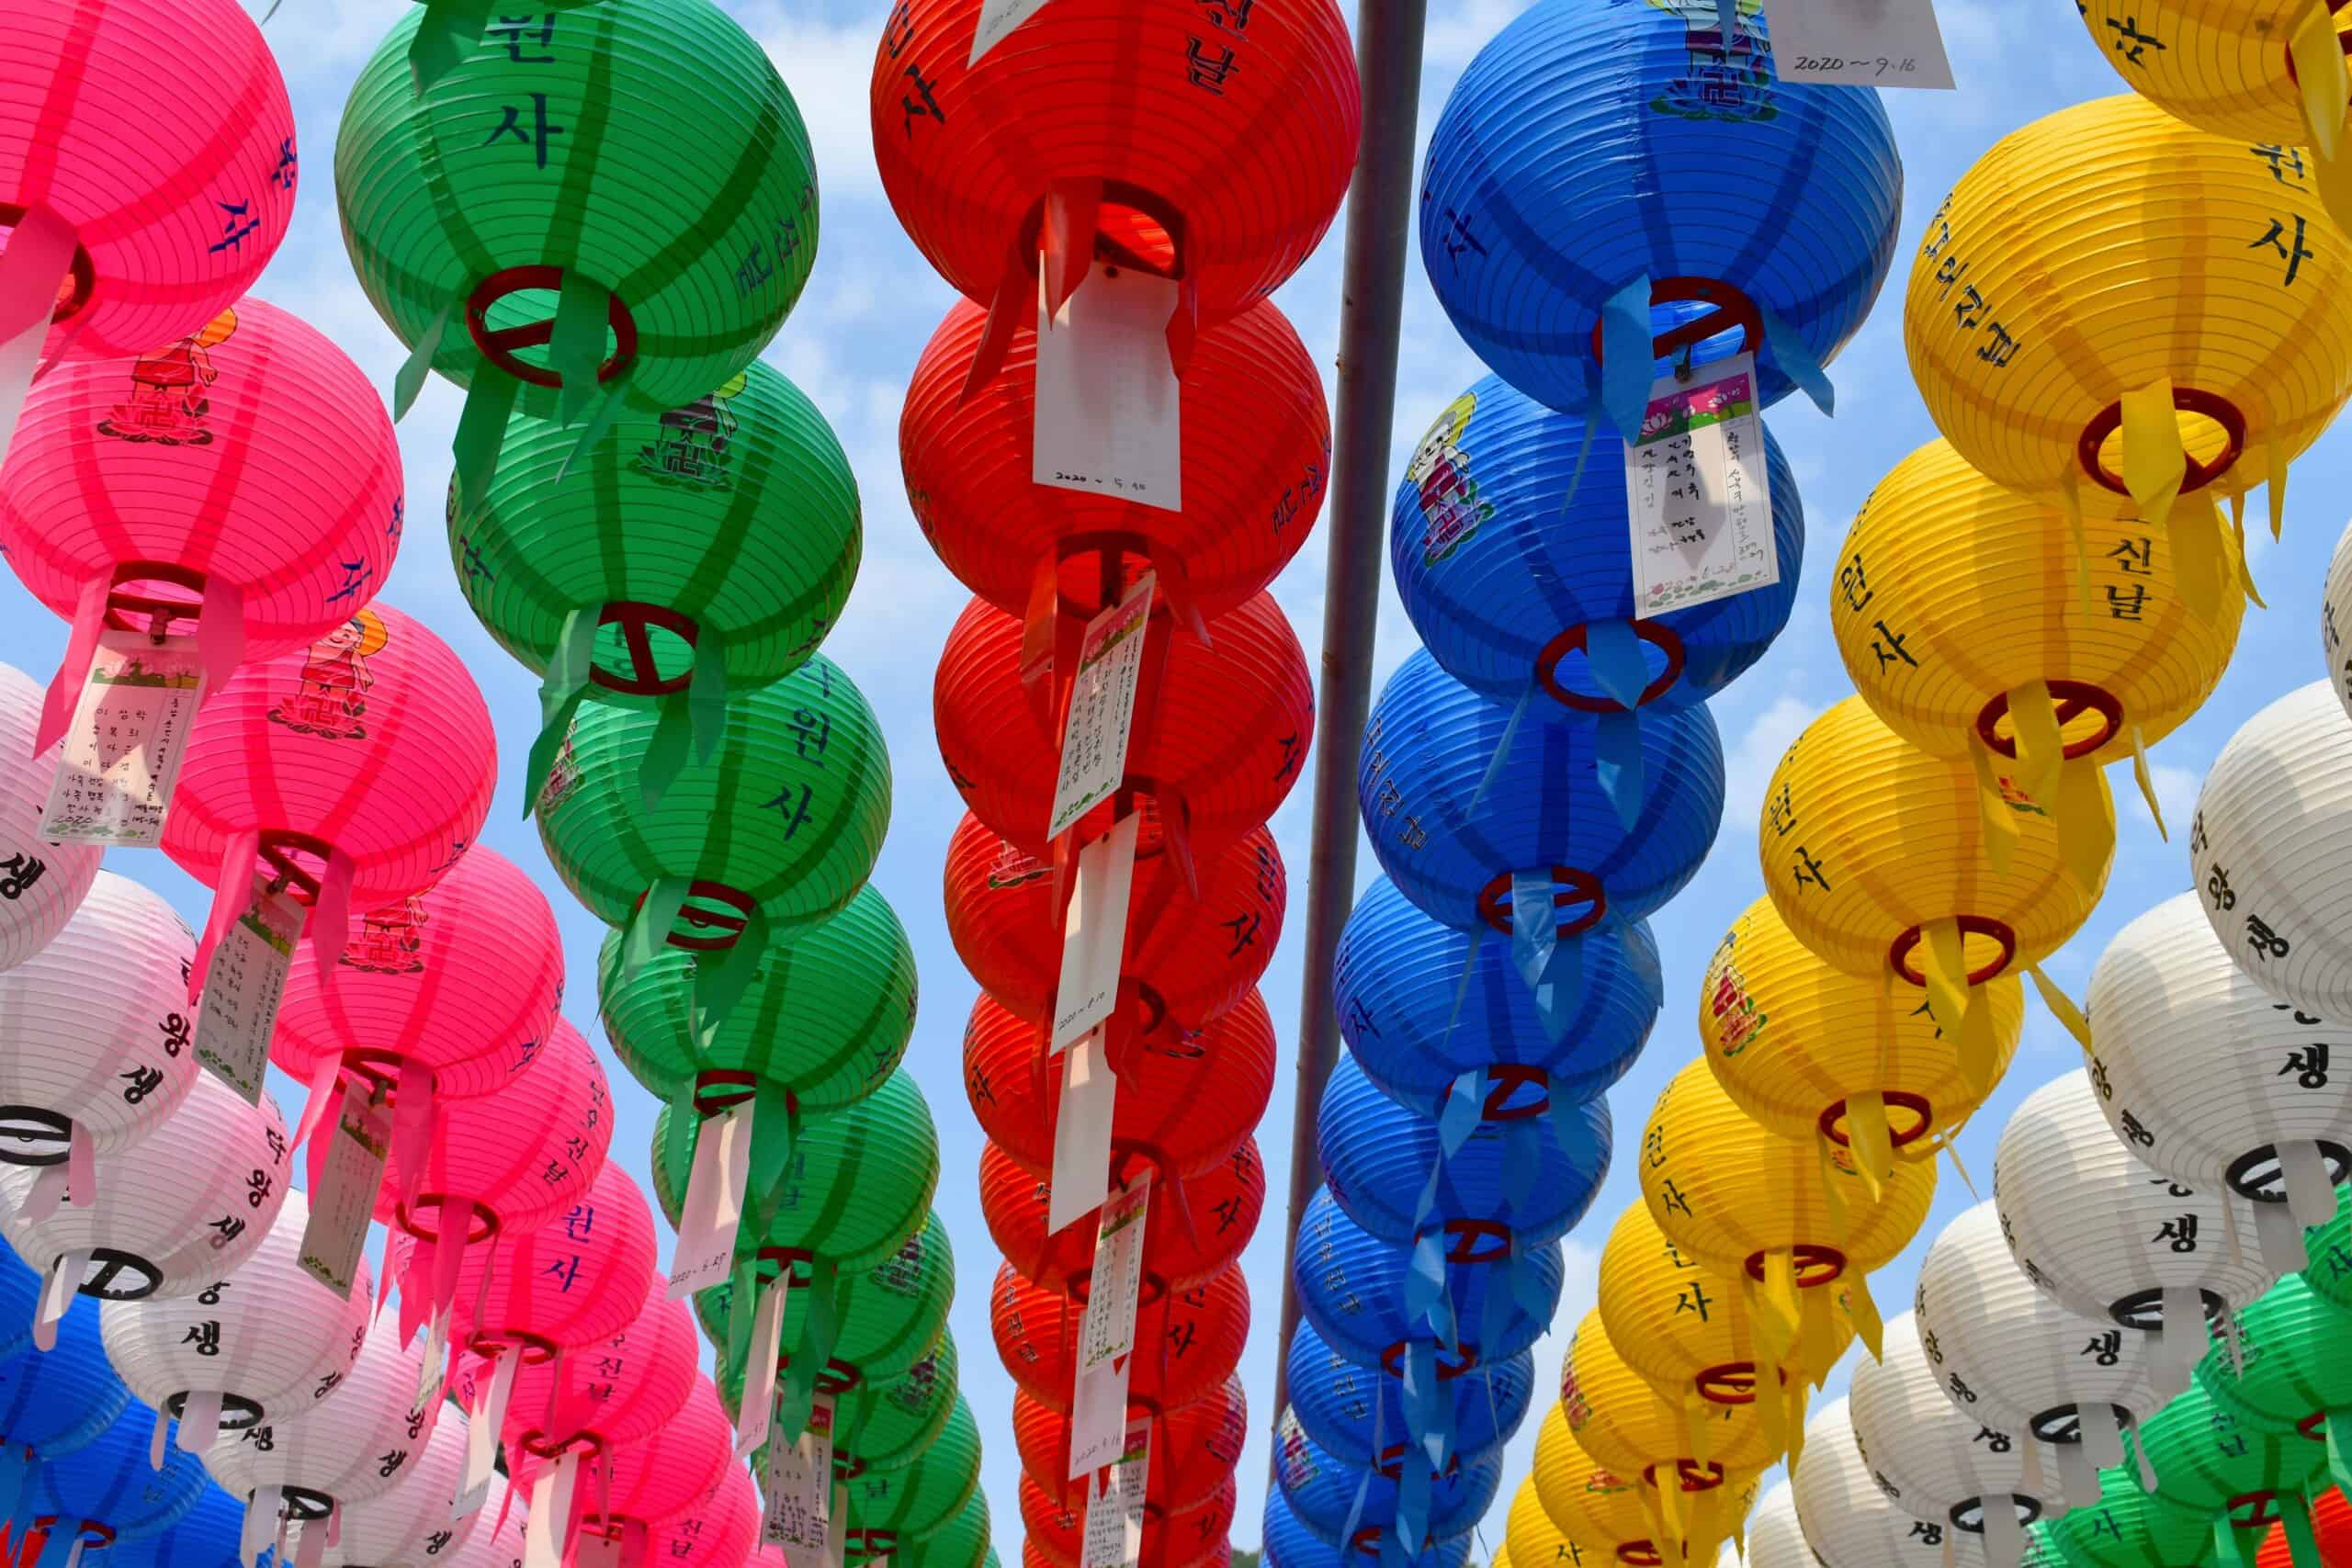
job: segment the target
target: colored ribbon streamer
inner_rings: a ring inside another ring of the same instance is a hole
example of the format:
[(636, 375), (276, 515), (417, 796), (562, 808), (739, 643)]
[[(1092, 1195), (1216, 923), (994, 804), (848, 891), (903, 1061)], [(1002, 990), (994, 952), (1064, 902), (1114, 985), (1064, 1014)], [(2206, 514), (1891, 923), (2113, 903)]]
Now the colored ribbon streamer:
[(1779, 370), (1807, 395), (1824, 415), (1834, 415), (1834, 389), (1821, 362), (1800, 333), (1769, 307), (1758, 306), (1767, 351)]
[(560, 380), (558, 397), (558, 421), (567, 427), (575, 424), (597, 394), (599, 370), (605, 358), (605, 339), (608, 325), (609, 292), (575, 265), (564, 268), (548, 345), (548, 366)]
[(14, 221), (6, 248), (0, 248), (0, 460), (5, 460), (52, 326), (60, 287), (70, 276), (79, 240), (74, 225), (45, 202), (34, 202)]
[(1627, 283), (1603, 303), (1600, 314), (1602, 357), (1600, 394), (1601, 409), (1627, 446), (1638, 441), (1646, 418), (1655, 362), (1651, 324), (1651, 284), (1646, 273)]
[(2136, 722), (2127, 728), (2132, 758), (2132, 771), (2134, 781), (2150, 813), (2160, 837), (2167, 841), (2169, 836), (2154, 784), (2142, 728)]
[(458, 497), (457, 523), (462, 523), (480, 504), (495, 468), (519, 389), (517, 379), (487, 365), (477, 371), (465, 400), (452, 443), (454, 470)]
[(767, 949), (769, 930), (765, 915), (754, 908), (731, 944), (718, 953), (698, 956), (695, 968), (695, 1031), (699, 1038), (711, 1039), (751, 986)]
[(47, 689), (34, 747), (34, 755), (42, 754), (64, 736), (95, 660), (104, 628), (104, 618), (111, 587), (104, 577), (85, 581), (79, 592), (65, 653)]
[(491, 7), (489, 0), (423, 0), (424, 10), (410, 46), (409, 58), (413, 90), (421, 96), (444, 75), (462, 63), (481, 39)]
[(2352, 76), (2348, 76), (2332, 11), (2324, 5), (2308, 2), (2301, 6), (2301, 17), (2289, 36), (2289, 51), (2311, 145), (2323, 162), (2337, 158), (2348, 97), (2352, 99)]
[(2028, 972), (2044, 1005), (2075, 1041), (2086, 1051), (2092, 1048), (2092, 1038), (2086, 1020), (2081, 1010), (2056, 983), (2050, 978), (2039, 964), (2028, 966)]
[(2116, 840), (2116, 824), (2112, 797), (2105, 785), (2096, 757), (2085, 756), (2062, 764), (2053, 811), (2062, 862), (2075, 885), (2095, 897), (2104, 886), (2113, 857)]
[(1460, 1340), (1453, 1305), (1446, 1286), (1445, 1244), (1442, 1231), (1432, 1229), (1418, 1235), (1413, 1244), (1405, 1283), (1405, 1303), (1408, 1324), (1426, 1323), (1441, 1343), (1451, 1348), (1458, 1348)]
[(664, 876), (657, 879), (644, 895), (627, 931), (622, 953), (622, 976), (626, 979), (639, 972), (667, 942), (676, 918), (684, 907), (691, 886), (690, 879), (681, 876)]
[(527, 819), (535, 811), (548, 778), (592, 678), (594, 649), (598, 626), (598, 612), (585, 605), (568, 610), (539, 692), (541, 724), (527, 756), (523, 813)]
[[(427, 378), (457, 304), (453, 299), (443, 306), (427, 326), (395, 375), (391, 405), (395, 423), (409, 412)], [(415, 58), (415, 49), (430, 29), (428, 26), (421, 27), (416, 39), (412, 42), (412, 64)], [(428, 22), (433, 12), (428, 8)]]

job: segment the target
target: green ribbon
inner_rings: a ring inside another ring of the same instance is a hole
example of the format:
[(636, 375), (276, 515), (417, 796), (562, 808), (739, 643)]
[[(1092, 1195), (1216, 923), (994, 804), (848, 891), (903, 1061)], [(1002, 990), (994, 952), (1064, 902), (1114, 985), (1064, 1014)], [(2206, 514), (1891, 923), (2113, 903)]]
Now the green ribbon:
[(430, 371), (456, 305), (454, 301), (445, 305), (430, 322), (397, 372), (394, 380), (392, 411), (395, 423), (403, 417), (412, 406)]
[(461, 525), (482, 499), (496, 467), (506, 429), (519, 391), (519, 382), (502, 370), (486, 364), (478, 367), (467, 396), (452, 445), (458, 511), (454, 523)]
[(2316, 1540), (2307, 1498), (2298, 1492), (2280, 1494), (2283, 1530), (2289, 1544), (2292, 1568), (2326, 1568)]
[(527, 755), (523, 813), (527, 819), (534, 811), (591, 678), (594, 645), (598, 625), (595, 610), (576, 606), (567, 614), (540, 689), (541, 726)]
[(731, 1012), (754, 978), (767, 946), (769, 931), (765, 917), (754, 908), (732, 945), (716, 953), (698, 954), (695, 967), (695, 1028), (698, 1037), (708, 1038)]
[(691, 885), (687, 877), (665, 876), (657, 879), (649, 889), (633, 916), (624, 939), (621, 976), (624, 980), (634, 977), (667, 942), (673, 922), (684, 906)]
[(567, 479), (574, 465), (595, 448), (612, 428), (623, 407), (629, 377), (624, 370), (605, 389), (593, 414), (583, 426), (578, 439), (559, 469), (558, 483)]
[(707, 766), (713, 760), (723, 739), (727, 714), (728, 691), (723, 637), (714, 628), (705, 624), (698, 627), (694, 666), (686, 698), (697, 763)]
[(2344, 1435), (2352, 1431), (2352, 1409), (2332, 1409), (2326, 1412), (2324, 1422), (2326, 1461), (2331, 1478), (2338, 1487), (2346, 1489), (2347, 1496), (2352, 1496), (2352, 1461), (2347, 1461)]
[(410, 45), (409, 57), (413, 89), (420, 96), (448, 72), (464, 62), (472, 46), (479, 43), (491, 8), (489, 0), (424, 0), (424, 12)]
[(691, 738), (685, 704), (662, 698), (660, 703), (656, 725), (639, 764), (640, 799), (647, 812), (656, 809), (685, 763)]
[(604, 362), (610, 294), (576, 267), (568, 267), (562, 277), (548, 344), (548, 366), (560, 378), (558, 400), (560, 423), (568, 428), (577, 422), (597, 394), (599, 370)]
[(781, 1199), (784, 1175), (798, 1129), (788, 1089), (763, 1077), (754, 1084), (755, 1106), (752, 1138), (747, 1179), (748, 1206), (756, 1206), (759, 1230), (764, 1233)]
[[(794, 1444), (805, 1429), (813, 1403), (818, 1366), (805, 1351), (807, 1314), (804, 1314), (803, 1345), (796, 1348), (780, 1375), (775, 1416), (775, 1427), (769, 1438), (770, 1443)], [(778, 1288), (790, 1288), (788, 1268), (785, 1280)]]
[(2214, 1522), (2212, 1529), (2215, 1549), (2215, 1562), (2218, 1568), (2246, 1568), (2236, 1537), (2235, 1528), (2225, 1510)]

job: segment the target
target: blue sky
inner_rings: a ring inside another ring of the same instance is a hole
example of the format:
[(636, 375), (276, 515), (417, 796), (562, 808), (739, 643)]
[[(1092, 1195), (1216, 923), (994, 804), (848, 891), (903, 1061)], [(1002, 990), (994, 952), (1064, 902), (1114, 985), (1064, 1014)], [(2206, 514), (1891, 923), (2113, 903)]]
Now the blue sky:
[[(990, 1349), (985, 1294), (995, 1266), (972, 1179), (981, 1138), (961, 1089), (960, 1036), (974, 989), (946, 941), (938, 889), (946, 840), (960, 814), (930, 733), (930, 685), (939, 647), (967, 596), (927, 549), (906, 505), (896, 457), (896, 423), (908, 376), (952, 296), (906, 240), (881, 193), (870, 150), (865, 85), (888, 0), (719, 0), (770, 51), (812, 129), (822, 185), (823, 233), (812, 282), (765, 357), (817, 400), (849, 451), (864, 495), (865, 565), (844, 618), (825, 645), (884, 716), (897, 779), (896, 816), (876, 878), (911, 930), (922, 974), (922, 1016), (907, 1064), (932, 1100), (945, 1170), (937, 1204), (957, 1245), (963, 1382), (989, 1445), (983, 1477), (1005, 1561), (1020, 1551), (1010, 1385)], [(1899, 266), (1866, 328), (1831, 368), (1842, 415), (1831, 420), (1792, 398), (1768, 417), (1794, 466), (1811, 539), (1796, 613), (1772, 652), (1714, 705), (1728, 756), (1732, 795), (1720, 841), (1697, 880), (1652, 923), (1664, 954), (1668, 1002), (1645, 1055), (1611, 1097), (1623, 1148), (1632, 1146), (1656, 1092), (1697, 1050), (1692, 1021), (1700, 973), (1724, 928), (1760, 891), (1753, 830), (1766, 775), (1805, 722), (1849, 691), (1827, 628), (1826, 570), (1858, 503), (1894, 462), (1935, 434), (1906, 371), (1899, 328), (1904, 270), (1926, 218), (1963, 169), (2002, 133), (2030, 118), (2120, 87), (2063, 0), (1940, 0), (1937, 8), (1961, 90), (1887, 96), (1907, 174)], [(2162, 841), (2120, 769), (2117, 869), (2089, 926), (2048, 968), (2078, 997), (2107, 939), (2125, 921), (2189, 885), (2183, 828), (2202, 772), (2240, 721), (2280, 694), (2322, 676), (2317, 596), (2352, 487), (2352, 441), (2325, 436), (2295, 469), (2283, 545), (2259, 540), (2252, 564), (2271, 609), (2249, 614), (2232, 670), (2205, 711), (2155, 750), (2156, 780), (2176, 840)], [(285, 0), (267, 30), (293, 93), (305, 168), (294, 228), (257, 291), (327, 332), (387, 390), (403, 350), (361, 295), (344, 254), (330, 181), (334, 131), (351, 80), (404, 0)], [(503, 749), (501, 791), (485, 840), (537, 876), (560, 916), (571, 966), (571, 1018), (595, 1040), (594, 962), (604, 929), (563, 893), (514, 799), (536, 715), (535, 680), (496, 649), (465, 608), (438, 531), (413, 529), (384, 598), (426, 621), (466, 657), (494, 713)], [(1255, 1544), (1263, 1493), (1283, 1235), (1279, 1192), (1289, 1158), (1290, 1075), (1283, 1073), (1261, 1136), (1276, 1194), (1245, 1262), (1258, 1312), (1244, 1374), (1254, 1401), (1252, 1446), (1241, 1463), (1236, 1544)], [(1452, 332), (1414, 264), (1408, 284), (1391, 479), (1427, 424), (1484, 369)], [(1466, 60), (1519, 8), (1514, 0), (1432, 0), (1419, 125), (1422, 140)], [(2007, 1081), (1961, 1142), (1967, 1165), (1984, 1183), (2006, 1114), (2026, 1092), (2077, 1064), (2072, 1042), (2037, 1008)], [(1554, 1335), (1538, 1348), (1539, 1374), (1553, 1387), (1567, 1335), (1593, 1301), (1592, 1268), (1610, 1223), (1639, 1193), (1626, 1159), (1569, 1243), (1569, 1281)], [(413, 516), (438, 517), (460, 396), (436, 378), (400, 428)], [(1278, 298), (1328, 375), (1336, 355), (1340, 238), (1338, 230)], [(0, 576), (0, 658), (45, 680), (62, 651), (65, 626)], [(1323, 548), (1318, 537), (1275, 587), (1311, 653), (1324, 610)], [(1915, 1265), (1938, 1229), (1973, 1200), (1947, 1172), (1928, 1229), (1873, 1287), (1891, 1312), (1908, 1301)], [(621, 1113), (614, 1151), (642, 1179), (656, 1105), (615, 1066)], [(1294, 881), (1292, 930), (1266, 980), (1266, 998), (1286, 1043), (1296, 1021), (1301, 885)], [(159, 853), (121, 852), (108, 864), (159, 889), (200, 925), (202, 891)], [(1416, 645), (1391, 590), (1384, 585), (1378, 645), (1382, 677)], [(1503, 1514), (1532, 1452), (1536, 1418), (1517, 1437), (1484, 1541), (1499, 1546)], [(1304, 789), (1274, 823), (1295, 878), (1304, 879), (1308, 822)]]

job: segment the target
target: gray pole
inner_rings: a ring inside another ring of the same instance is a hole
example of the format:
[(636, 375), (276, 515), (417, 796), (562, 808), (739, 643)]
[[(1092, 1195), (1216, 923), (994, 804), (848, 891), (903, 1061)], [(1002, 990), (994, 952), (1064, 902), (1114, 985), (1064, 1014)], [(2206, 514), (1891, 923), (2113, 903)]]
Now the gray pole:
[[(1330, 984), (1337, 939), (1352, 906), (1359, 826), (1354, 778), (1367, 709), (1381, 577), (1407, 244), (1414, 209), (1414, 156), (1426, 0), (1360, 0), (1355, 34), (1363, 108), (1363, 133), (1347, 207), (1333, 479), (1327, 518), (1327, 592), (1319, 682), (1313, 814), (1295, 1080), (1286, 1252), (1295, 1252), (1304, 1209), (1321, 1181), (1317, 1134), (1319, 1100), (1340, 1046)], [(1287, 1404), (1286, 1355), (1301, 1314), (1286, 1256), (1271, 1427)]]

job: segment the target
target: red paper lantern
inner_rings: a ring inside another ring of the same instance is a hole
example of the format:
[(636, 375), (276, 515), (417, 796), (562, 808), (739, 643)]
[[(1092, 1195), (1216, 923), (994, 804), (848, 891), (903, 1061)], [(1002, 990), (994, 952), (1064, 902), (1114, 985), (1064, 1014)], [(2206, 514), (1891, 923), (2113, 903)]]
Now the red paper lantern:
[[(1250, 1329), (1250, 1302), (1241, 1269), (1234, 1264), (1197, 1286), (1170, 1294), (1148, 1286), (1136, 1324), (1137, 1352), (1129, 1370), (1129, 1405), (1147, 1412), (1179, 1408), (1208, 1398), (1234, 1374)], [(1019, 1388), (1050, 1410), (1069, 1413), (1077, 1369), (1076, 1351), (1083, 1305), (1023, 1278), (1008, 1263), (1000, 1267), (989, 1299), (991, 1325), (1001, 1359)]]
[[(1164, 1290), (1182, 1291), (1209, 1279), (1239, 1257), (1255, 1230), (1265, 1199), (1264, 1171), (1253, 1139), (1200, 1176), (1179, 1182), (1155, 1180), (1149, 1201), (1142, 1261), (1143, 1280)], [(1045, 1180), (1023, 1169), (992, 1143), (984, 1144), (979, 1168), (980, 1201), (985, 1221), (1003, 1257), (1023, 1276), (1058, 1293), (1083, 1297), (1092, 1266), (1097, 1226), (1092, 1211), (1048, 1236), (1049, 1192)], [(1114, 1154), (1109, 1174), (1114, 1182), (1123, 1180), (1135, 1163)]]
[(985, 0), (901, 0), (887, 22), (870, 83), (874, 142), (885, 189), (908, 233), (941, 274), (968, 298), (1035, 312), (1036, 260), (1042, 243), (1086, 259), (1102, 244), (1126, 262), (1180, 278), (1203, 320), (1216, 321), (1269, 294), (1306, 259), (1333, 219), (1351, 173), (1361, 117), (1360, 86), (1346, 22), (1333, 0), (1251, 6), (1194, 0), (1055, 0), (972, 59)]
[[(1137, 1568), (1200, 1568), (1220, 1553), (1237, 1506), (1237, 1486), (1228, 1473), (1220, 1486), (1206, 1498), (1182, 1510), (1162, 1513), (1147, 1510)], [(1062, 1506), (1024, 1472), (1019, 1487), (1019, 1510), (1027, 1537), (1023, 1556), (1033, 1554), (1047, 1568), (1079, 1568), (1085, 1522), (1083, 1502)]]
[[(1211, 623), (1208, 645), (1181, 634), (1164, 603), (1155, 601), (1126, 761), (1125, 788), (1154, 800), (1162, 820), (1181, 824), (1195, 853), (1212, 852), (1268, 821), (1301, 776), (1313, 731), (1314, 693), (1306, 661), (1289, 623), (1270, 595), (1261, 593)], [(1075, 658), (1057, 658), (1054, 687), (1025, 695), (1022, 677), (1023, 629), (1020, 618), (975, 598), (951, 631), (934, 681), (934, 719), (942, 757), (967, 806), (992, 830), (1032, 852), (1044, 853), (1058, 770), (1062, 721)], [(1080, 842), (1108, 829), (1113, 806), (1106, 802), (1078, 828)], [(1060, 617), (1074, 650), (1090, 606)]]
[[(1238, 1378), (1232, 1378), (1207, 1397), (1153, 1417), (1147, 1488), (1148, 1510), (1158, 1516), (1182, 1512), (1210, 1498), (1232, 1479), (1248, 1437), (1247, 1400)], [(1067, 1413), (1054, 1411), (1024, 1392), (1015, 1392), (1012, 1429), (1026, 1479), (1057, 1506), (1081, 1506), (1085, 1496), (1085, 1482), (1066, 1480), (1071, 1418)]]
[[(2311, 1512), (2323, 1568), (2352, 1568), (2352, 1509), (2341, 1489), (2331, 1487), (2312, 1499)], [(2282, 1525), (2274, 1525), (2257, 1553), (2256, 1568), (2290, 1568), (2290, 1551)]]
[[(1239, 1002), (1262, 976), (1280, 933), (1286, 897), (1285, 873), (1271, 832), (1257, 829), (1223, 851), (1197, 857), (1198, 897), (1187, 891), (1184, 877), (1147, 805), (1134, 867), (1119, 1010), (1113, 1029), (1151, 1038), (1197, 1030)], [(1007, 842), (967, 813), (950, 841), (945, 876), (945, 912), (950, 937), (967, 969), (1009, 1011), (1034, 1023), (1048, 1021), (1054, 1006), (1063, 945), (1062, 898), (1069, 895), (1051, 867)]]
[[(669, 1421), (641, 1440), (592, 1456), (598, 1472), (593, 1480), (585, 1472), (572, 1490), (565, 1544), (575, 1530), (581, 1538), (620, 1542), (620, 1562), (637, 1568), (648, 1562), (648, 1533), (656, 1526), (695, 1506), (731, 1461), (732, 1433), (709, 1379), (698, 1376), (687, 1399)], [(539, 1472), (554, 1461), (524, 1445), (509, 1453), (512, 1484), (527, 1497)]]
[[(695, 1389), (700, 1347), (692, 1313), (684, 1302), (667, 1299), (667, 1280), (657, 1272), (649, 1279), (636, 1316), (606, 1338), (547, 1360), (524, 1358), (502, 1426), (502, 1439), (544, 1460), (570, 1449), (585, 1453), (621, 1449), (646, 1439), (675, 1417)], [(485, 1359), (469, 1358), (464, 1382), (487, 1378), (492, 1365)]]
[(1181, 375), (1183, 509), (1172, 512), (1117, 497), (1036, 483), (1034, 479), (1035, 320), (1013, 332), (1002, 372), (967, 397), (967, 385), (981, 346), (984, 313), (958, 301), (927, 345), (909, 389), (899, 432), (903, 472), (912, 513), (944, 562), (970, 590), (1010, 614), (1027, 615), (1041, 562), (1083, 556), (1083, 570), (1064, 576), (1063, 589), (1078, 604), (1102, 602), (1098, 552), (1118, 552), (1128, 580), (1148, 563), (1159, 571), (1157, 594), (1204, 616), (1220, 615), (1267, 586), (1304, 544), (1322, 504), (1330, 466), (1329, 422), (1317, 367), (1289, 322), (1271, 303), (1260, 302), (1224, 324), (1203, 332)]
[[(1254, 992), (1193, 1036), (1114, 1040), (1107, 1057), (1118, 1082), (1112, 1137), (1113, 1153), (1138, 1157), (1180, 1178), (1199, 1177), (1219, 1165), (1249, 1138), (1271, 1099), (1277, 1048), (1273, 1024), (1261, 998)], [(982, 1130), (1008, 1159), (1038, 1179), (1050, 1173), (1058, 1110), (1058, 1068), (1041, 1050), (1041, 1026), (1020, 1019), (983, 992), (977, 1000), (964, 1036), (964, 1064), (967, 1091)]]

